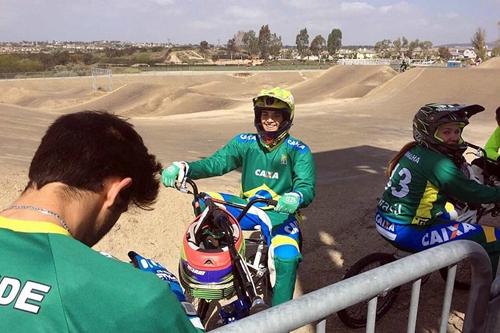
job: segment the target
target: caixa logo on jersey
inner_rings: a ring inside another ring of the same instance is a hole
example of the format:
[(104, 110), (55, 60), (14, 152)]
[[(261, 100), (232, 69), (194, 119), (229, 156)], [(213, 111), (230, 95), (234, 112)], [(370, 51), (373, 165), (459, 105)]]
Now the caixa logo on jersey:
[(250, 134), (242, 134), (239, 136), (241, 140), (243, 140), (247, 141), (254, 140), (255, 142), (256, 138), (256, 135)]
[(278, 172), (266, 171), (267, 170), (256, 169), (255, 174), (257, 176), (272, 179), (279, 179), (279, 175)]
[(302, 150), (303, 149), (307, 148), (306, 147), (304, 144), (299, 141), (290, 139), (288, 139), (287, 142), (290, 146), (295, 147)]
[(422, 246), (430, 246), (443, 243), (454, 239), (477, 229), (474, 225), (466, 223), (458, 223), (451, 225), (427, 232), (422, 238)]

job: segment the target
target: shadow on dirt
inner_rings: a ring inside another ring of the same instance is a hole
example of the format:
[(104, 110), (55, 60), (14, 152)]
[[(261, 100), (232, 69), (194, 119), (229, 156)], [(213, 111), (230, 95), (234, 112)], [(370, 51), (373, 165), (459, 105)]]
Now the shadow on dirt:
[(381, 195), (386, 181), (384, 171), (388, 161), (396, 152), (369, 146), (360, 146), (351, 148), (318, 153), (314, 154), (317, 171), (317, 191), (315, 199), (311, 205), (303, 211), (306, 219), (302, 225), (302, 230), (304, 234), (304, 260), (300, 268), (300, 280), (304, 292), (309, 292), (340, 280), (346, 268), (363, 256), (371, 252), (383, 249), (386, 242), (379, 237), (374, 228), (373, 218), (375, 209), (377, 196)]

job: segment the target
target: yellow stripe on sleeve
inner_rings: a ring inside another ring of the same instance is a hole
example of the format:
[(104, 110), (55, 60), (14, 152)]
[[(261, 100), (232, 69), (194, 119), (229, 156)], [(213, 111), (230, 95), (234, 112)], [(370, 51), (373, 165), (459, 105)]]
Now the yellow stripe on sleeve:
[(483, 228), (487, 243), (495, 242), (496, 241), (495, 228), (490, 226), (482, 226)]

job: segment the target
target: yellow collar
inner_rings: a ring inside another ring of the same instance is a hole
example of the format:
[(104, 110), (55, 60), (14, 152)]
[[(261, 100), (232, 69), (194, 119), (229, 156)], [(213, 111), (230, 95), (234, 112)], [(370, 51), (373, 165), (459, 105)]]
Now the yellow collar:
[(49, 233), (60, 234), (70, 236), (69, 232), (62, 227), (52, 223), (48, 222), (41, 221), (27, 220), (13, 219), (0, 216), (0, 228), (9, 229), (16, 232), (35, 233)]

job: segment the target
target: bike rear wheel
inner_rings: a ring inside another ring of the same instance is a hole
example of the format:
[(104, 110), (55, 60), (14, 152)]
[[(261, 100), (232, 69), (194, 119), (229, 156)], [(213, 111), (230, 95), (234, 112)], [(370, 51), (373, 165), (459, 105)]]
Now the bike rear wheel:
[[(391, 254), (385, 253), (374, 253), (364, 257), (355, 263), (346, 273), (342, 279), (346, 279), (364, 272), (386, 264), (397, 259)], [(365, 327), (367, 318), (368, 301), (364, 301), (340, 311), (337, 314), (341, 321), (347, 326), (353, 328), (358, 328)], [(396, 288), (389, 290), (378, 296), (376, 315), (376, 320), (380, 319), (393, 305), (401, 287), (396, 287)]]

